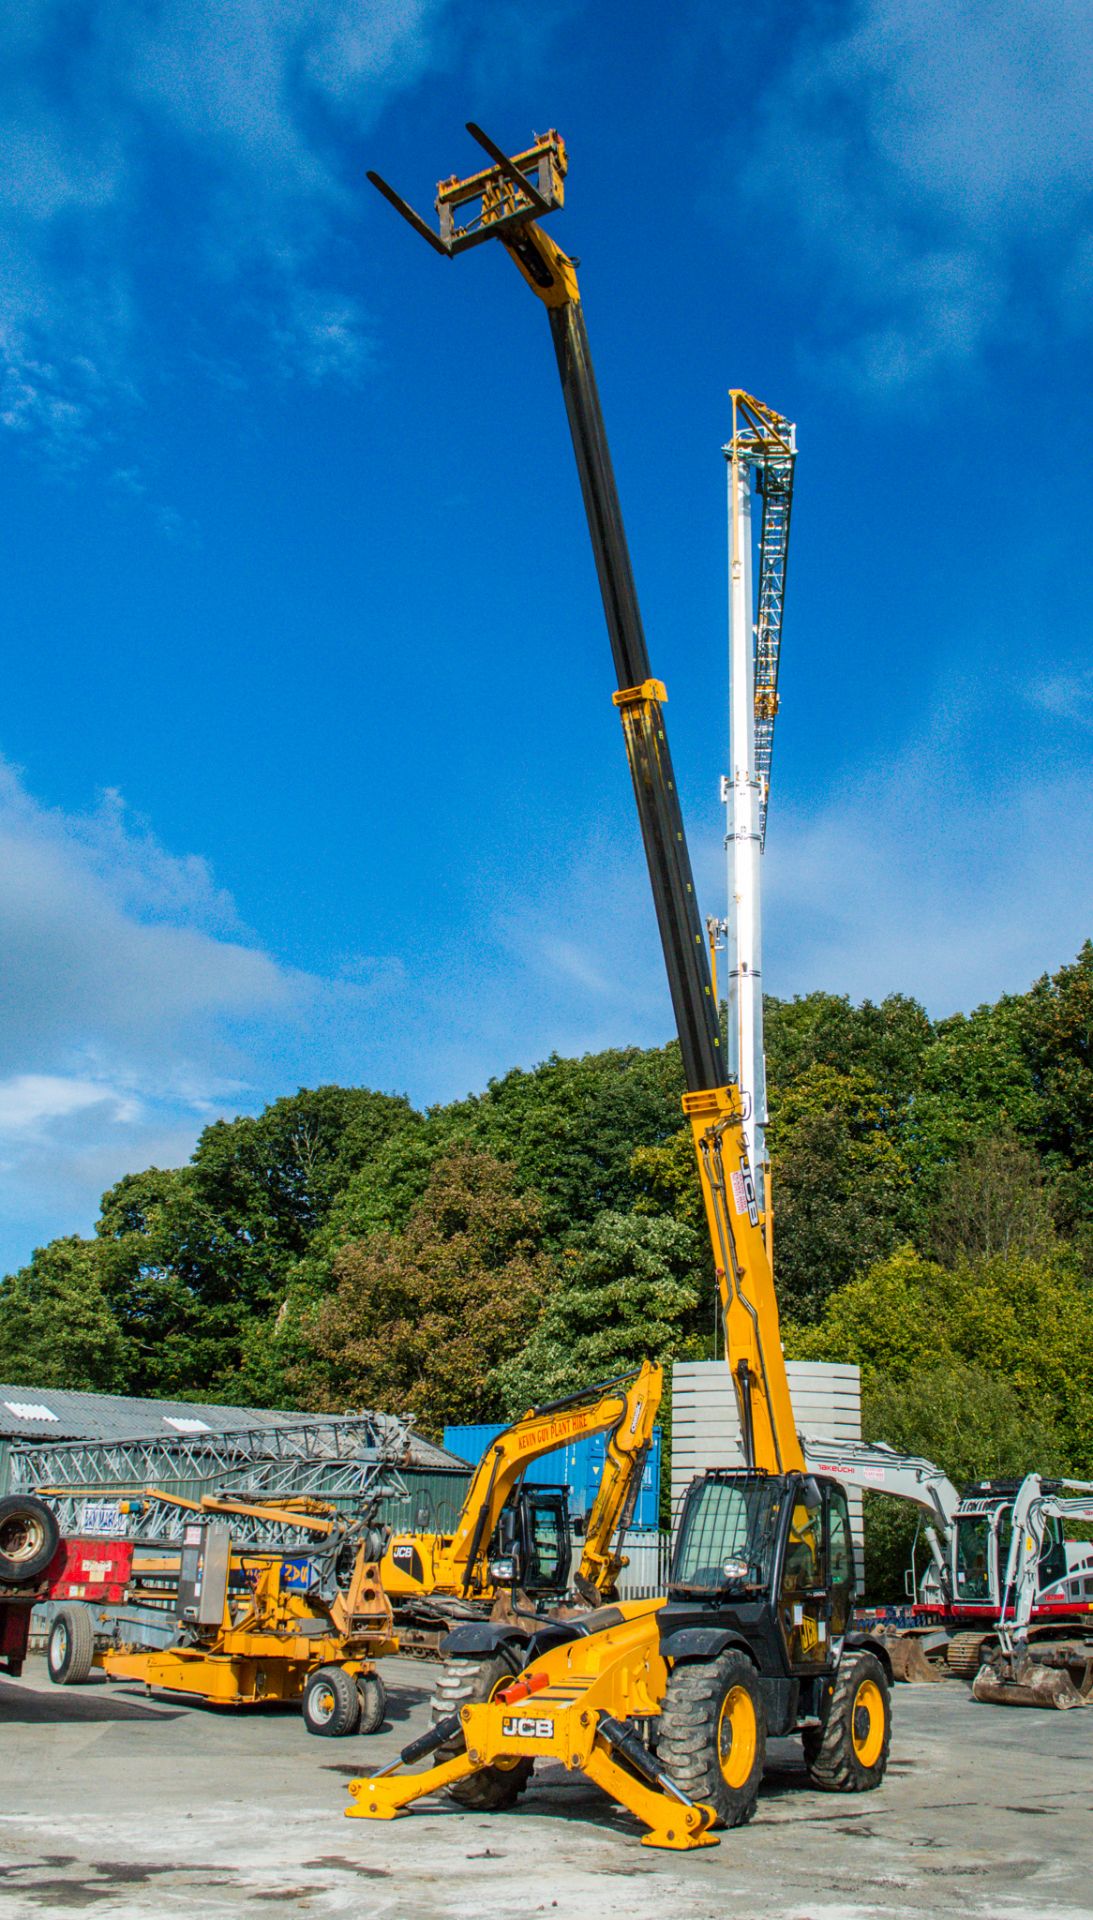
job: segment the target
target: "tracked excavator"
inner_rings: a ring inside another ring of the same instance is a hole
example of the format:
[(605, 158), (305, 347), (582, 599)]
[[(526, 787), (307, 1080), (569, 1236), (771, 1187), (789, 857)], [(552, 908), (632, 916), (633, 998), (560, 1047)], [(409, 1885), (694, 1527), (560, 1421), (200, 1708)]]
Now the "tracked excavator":
[(998, 1704), (1068, 1708), (1093, 1704), (1093, 1557), (1076, 1570), (1066, 1568), (1062, 1524), (1066, 1519), (1093, 1522), (1093, 1483), (1066, 1479), (1049, 1481), (1034, 1473), (1023, 1481), (1013, 1501), (1005, 1578), (996, 1630), (985, 1639), (971, 1692), (977, 1700)]
[(372, 184), (447, 259), (496, 238), (547, 309), (609, 632), (617, 684), (613, 699), (621, 720), (679, 1038), (685, 1084), (684, 1111), (691, 1124), (744, 1445), (745, 1467), (711, 1471), (692, 1483), (683, 1503), (666, 1600), (619, 1602), (515, 1640), (505, 1622), (470, 1623), (449, 1635), (431, 1730), (405, 1747), (395, 1771), (351, 1782), (350, 1816), (389, 1820), (440, 1787), (467, 1808), (512, 1806), (541, 1758), (593, 1780), (643, 1824), (643, 1843), (675, 1850), (716, 1845), (715, 1827), (739, 1826), (755, 1812), (768, 1735), (800, 1734), (813, 1782), (828, 1790), (861, 1791), (880, 1786), (890, 1745), (889, 1662), (882, 1644), (853, 1632), (854, 1566), (846, 1493), (838, 1480), (809, 1472), (798, 1440), (784, 1366), (767, 1236), (750, 1166), (739, 1092), (728, 1076), (665, 723), (666, 690), (650, 667), (573, 262), (538, 224), (562, 203), (568, 161), (563, 141), (552, 131), (513, 159), (472, 124), (489, 166), (438, 186), (436, 231), (375, 173)]
[[(432, 1652), (457, 1622), (499, 1614), (529, 1638), (543, 1615), (572, 1601), (586, 1608), (615, 1597), (615, 1584), (627, 1560), (620, 1544), (633, 1514), (661, 1400), (662, 1368), (647, 1361), (638, 1370), (528, 1412), (498, 1435), (480, 1458), (452, 1533), (393, 1534), (380, 1562), (380, 1579), (393, 1608), (401, 1651)], [(564, 1487), (528, 1484), (527, 1467), (564, 1445), (598, 1433), (607, 1435), (603, 1473), (586, 1528), (576, 1571), (567, 1493)]]

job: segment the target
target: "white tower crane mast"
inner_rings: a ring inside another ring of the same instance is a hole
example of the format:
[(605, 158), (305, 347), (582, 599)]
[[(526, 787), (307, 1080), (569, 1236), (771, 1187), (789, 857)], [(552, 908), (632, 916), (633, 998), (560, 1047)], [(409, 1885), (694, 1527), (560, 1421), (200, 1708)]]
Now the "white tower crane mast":
[[(778, 676), (796, 444), (796, 426), (740, 389), (733, 389), (733, 436), (724, 451), (728, 463), (730, 732), (731, 774), (722, 780), (722, 798), (727, 808), (728, 895), (728, 1034), (730, 1070), (742, 1094), (745, 1131), (760, 1209), (767, 1218), (769, 1181), (765, 1137), (767, 1119), (762, 987), (761, 870), (768, 807), (774, 723), (778, 708)], [(757, 544), (752, 502), (760, 502)], [(754, 563), (758, 543), (757, 591)], [(715, 922), (710, 929), (712, 943), (718, 930)]]

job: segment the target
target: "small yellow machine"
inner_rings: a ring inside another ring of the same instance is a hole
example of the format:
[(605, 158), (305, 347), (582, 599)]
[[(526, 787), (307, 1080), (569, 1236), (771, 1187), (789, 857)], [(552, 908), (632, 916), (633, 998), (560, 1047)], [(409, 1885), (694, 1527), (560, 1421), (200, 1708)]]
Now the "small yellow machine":
[[(379, 1566), (383, 1588), (391, 1602), (402, 1648), (435, 1647), (456, 1621), (476, 1618), (494, 1609), (534, 1630), (543, 1612), (556, 1610), (572, 1597), (586, 1607), (614, 1597), (615, 1584), (627, 1560), (619, 1544), (632, 1516), (652, 1438), (663, 1386), (662, 1368), (647, 1361), (634, 1372), (530, 1411), (503, 1431), (481, 1457), (451, 1534), (394, 1534)], [(566, 1488), (526, 1484), (528, 1466), (564, 1445), (600, 1433), (607, 1434), (603, 1474), (585, 1532), (579, 1566), (573, 1572), (573, 1545)]]
[[(174, 1579), (178, 1632), (174, 1643), (160, 1648), (124, 1642), (125, 1621), (83, 1605), (65, 1605), (55, 1616), (47, 1647), (48, 1670), (56, 1684), (69, 1685), (85, 1680), (94, 1664), (112, 1679), (140, 1681), (149, 1689), (185, 1694), (227, 1707), (300, 1700), (307, 1730), (326, 1737), (376, 1731), (383, 1721), (387, 1694), (375, 1661), (398, 1650), (391, 1611), (378, 1576), (374, 1537), (355, 1538), (353, 1526), (331, 1505), (308, 1499), (249, 1502), (210, 1498), (190, 1503), (150, 1489), (146, 1498), (190, 1509), (195, 1517), (185, 1523), (180, 1554), (141, 1558), (143, 1576)], [(232, 1546), (231, 1517), (314, 1535), (315, 1547), (304, 1552)]]
[[(463, 1806), (484, 1809), (512, 1806), (538, 1759), (550, 1759), (595, 1781), (645, 1824), (644, 1844), (678, 1849), (716, 1844), (712, 1827), (741, 1825), (756, 1811), (767, 1736), (799, 1733), (813, 1784), (836, 1791), (869, 1791), (884, 1778), (890, 1738), (888, 1656), (878, 1641), (851, 1632), (855, 1577), (847, 1498), (840, 1483), (809, 1472), (797, 1434), (781, 1345), (767, 1215), (756, 1193), (739, 1090), (727, 1068), (665, 722), (666, 690), (651, 671), (573, 263), (537, 224), (562, 203), (568, 156), (553, 131), (512, 159), (472, 123), (490, 166), (438, 185), (436, 232), (374, 173), (373, 185), (447, 259), (490, 239), (498, 239), (548, 313), (614, 659), (619, 710), (675, 1014), (686, 1090), (682, 1104), (692, 1128), (745, 1456), (745, 1466), (712, 1470), (691, 1484), (680, 1519), (666, 1600), (621, 1602), (575, 1619), (547, 1621), (527, 1642), (514, 1643), (504, 1622), (473, 1623), (449, 1635), (431, 1730), (402, 1750), (402, 1765), (436, 1756), (425, 1770), (354, 1780), (349, 1815), (388, 1820), (441, 1786)], [(748, 400), (754, 432), (784, 441), (781, 417)]]

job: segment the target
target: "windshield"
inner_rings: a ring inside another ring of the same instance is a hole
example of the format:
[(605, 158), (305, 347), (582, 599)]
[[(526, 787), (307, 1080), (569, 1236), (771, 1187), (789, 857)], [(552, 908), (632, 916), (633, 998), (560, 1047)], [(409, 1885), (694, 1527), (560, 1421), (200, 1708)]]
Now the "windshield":
[(991, 1601), (990, 1563), (991, 1537), (990, 1516), (977, 1515), (958, 1520), (956, 1530), (955, 1598), (967, 1601)]
[(718, 1591), (726, 1586), (725, 1562), (731, 1561), (747, 1564), (746, 1585), (768, 1587), (783, 1487), (765, 1477), (742, 1477), (729, 1479), (709, 1478), (696, 1482), (689, 1491), (682, 1515), (670, 1579), (672, 1588)]

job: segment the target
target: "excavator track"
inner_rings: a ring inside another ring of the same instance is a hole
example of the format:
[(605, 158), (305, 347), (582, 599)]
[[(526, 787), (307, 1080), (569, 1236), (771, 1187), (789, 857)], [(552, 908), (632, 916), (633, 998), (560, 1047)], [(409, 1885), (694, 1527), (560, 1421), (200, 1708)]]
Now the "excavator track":
[(993, 1639), (990, 1634), (979, 1631), (972, 1631), (956, 1634), (947, 1646), (946, 1659), (949, 1669), (960, 1678), (973, 1681), (981, 1665), (983, 1649)]

